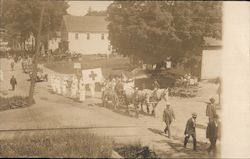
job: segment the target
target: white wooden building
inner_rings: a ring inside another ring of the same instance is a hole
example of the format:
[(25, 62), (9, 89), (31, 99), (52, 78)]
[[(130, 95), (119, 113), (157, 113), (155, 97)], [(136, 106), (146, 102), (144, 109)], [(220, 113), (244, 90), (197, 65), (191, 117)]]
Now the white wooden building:
[(213, 38), (205, 38), (205, 43), (206, 41), (205, 47), (202, 52), (202, 56), (201, 71), (201, 79), (214, 79), (218, 77), (221, 77), (222, 69), (222, 45), (221, 40), (217, 40)]
[(104, 19), (107, 17), (103, 16), (77, 16), (65, 15), (63, 18), (63, 22), (61, 28), (61, 39), (62, 43), (67, 44), (67, 49), (70, 51), (79, 53), (87, 55), (94, 54), (110, 54), (111, 52), (111, 48), (110, 43), (108, 39), (108, 22)]

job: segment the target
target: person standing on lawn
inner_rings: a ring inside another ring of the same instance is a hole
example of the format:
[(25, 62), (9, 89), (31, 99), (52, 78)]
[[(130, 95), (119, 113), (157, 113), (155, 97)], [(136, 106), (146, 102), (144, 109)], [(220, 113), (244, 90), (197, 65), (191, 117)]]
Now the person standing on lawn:
[(11, 63), (11, 70), (14, 71), (14, 60), (12, 58)]
[(163, 115), (163, 122), (165, 122), (166, 126), (164, 130), (165, 135), (168, 131), (168, 137), (171, 138), (171, 133), (170, 126), (173, 120), (174, 122), (175, 118), (175, 115), (173, 110), (170, 106), (170, 104), (171, 103), (167, 102), (166, 107), (164, 110)]
[(197, 143), (196, 138), (196, 123), (197, 113), (192, 113), (192, 117), (189, 119), (188, 120), (186, 124), (186, 127), (184, 133), (185, 136), (184, 141), (184, 148), (186, 148), (186, 146), (191, 135), (193, 139), (193, 150), (196, 151), (197, 151), (196, 147)]
[(214, 155), (215, 153), (216, 155), (216, 143), (218, 138), (220, 141), (220, 131), (221, 125), (219, 120), (219, 116), (217, 115), (215, 115), (214, 118), (214, 120), (209, 121), (208, 125), (206, 129), (206, 138), (208, 138), (210, 142), (210, 145), (208, 149), (207, 148), (208, 154), (212, 151)]
[(208, 121), (214, 120), (213, 119), (216, 114), (215, 99), (213, 98), (208, 99), (210, 100), (210, 104), (209, 102), (206, 108), (206, 116), (208, 117)]
[(16, 90), (15, 89), (15, 87), (17, 84), (16, 78), (15, 78), (13, 74), (11, 80), (10, 78), (10, 83), (12, 87), (12, 91)]

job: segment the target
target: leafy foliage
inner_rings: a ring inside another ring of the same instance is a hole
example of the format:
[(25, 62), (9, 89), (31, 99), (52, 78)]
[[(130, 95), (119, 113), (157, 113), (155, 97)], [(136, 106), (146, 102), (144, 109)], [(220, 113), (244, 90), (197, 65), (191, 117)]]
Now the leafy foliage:
[(56, 1), (26, 0), (8, 0), (4, 1), (3, 2), (3, 24), (8, 31), (10, 35), (11, 38), (19, 36), (21, 41), (27, 40), (26, 39), (32, 34), (36, 37), (38, 32), (40, 15), (42, 6), (43, 4), (41, 3), (44, 3), (45, 7), (42, 35), (52, 35), (55, 31), (59, 29), (63, 15), (67, 13), (66, 10), (68, 8), (68, 4), (64, 1)]
[(148, 63), (157, 63), (169, 57), (170, 57), (174, 64), (181, 62), (186, 58), (192, 56), (197, 56), (200, 54), (204, 41), (204, 37), (208, 36), (210, 37), (221, 38), (221, 2), (207, 2), (173, 1), (114, 1), (108, 8), (108, 19), (110, 22), (109, 27), (109, 38), (114, 49), (119, 53), (128, 56), (136, 56)]
[(107, 11), (106, 10), (98, 11), (92, 11), (91, 7), (90, 7), (87, 14), (85, 15), (88, 16), (106, 16), (107, 15)]

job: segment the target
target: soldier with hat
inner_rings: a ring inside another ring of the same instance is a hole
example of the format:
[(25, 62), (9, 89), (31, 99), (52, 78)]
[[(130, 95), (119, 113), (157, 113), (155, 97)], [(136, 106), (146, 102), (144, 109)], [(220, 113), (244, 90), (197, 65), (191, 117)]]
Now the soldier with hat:
[(173, 120), (175, 120), (175, 115), (173, 110), (170, 106), (170, 104), (171, 103), (167, 102), (166, 107), (164, 110), (163, 115), (163, 122), (165, 122), (166, 126), (164, 130), (165, 135), (167, 131), (168, 133), (168, 137), (171, 138), (171, 135), (170, 126)]
[(188, 119), (187, 123), (186, 124), (185, 132), (184, 133), (185, 137), (184, 142), (184, 146), (186, 149), (186, 146), (191, 135), (193, 139), (193, 150), (196, 151), (197, 151), (196, 147), (197, 143), (196, 138), (196, 123), (197, 113), (192, 113), (192, 117)]

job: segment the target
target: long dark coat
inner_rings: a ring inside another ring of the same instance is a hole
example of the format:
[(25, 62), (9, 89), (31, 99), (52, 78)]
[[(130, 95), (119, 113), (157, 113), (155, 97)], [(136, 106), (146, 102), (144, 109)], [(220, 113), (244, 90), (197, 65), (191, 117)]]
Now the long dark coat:
[(196, 123), (194, 122), (192, 118), (191, 118), (187, 121), (185, 131), (184, 130), (184, 135), (188, 134), (189, 135), (196, 135), (196, 131), (195, 126), (196, 128)]

